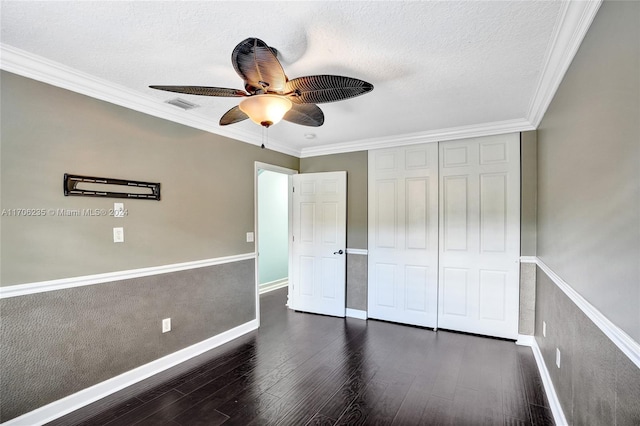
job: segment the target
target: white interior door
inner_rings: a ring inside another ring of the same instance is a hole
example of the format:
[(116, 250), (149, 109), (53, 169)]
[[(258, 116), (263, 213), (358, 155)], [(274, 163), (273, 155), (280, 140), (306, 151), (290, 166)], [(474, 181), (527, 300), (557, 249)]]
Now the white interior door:
[(514, 339), (518, 336), (520, 226), (520, 146), (518, 133), (440, 143), (440, 198), (439, 327), (468, 332)]
[(288, 301), (294, 310), (344, 317), (346, 312), (346, 172), (308, 173), (293, 176), (293, 217), (292, 270), (290, 276), (292, 280), (293, 300)]
[(432, 143), (396, 148), (369, 151), (369, 193), (368, 210), (369, 214), (368, 237), (368, 317), (435, 328), (437, 323), (438, 247), (438, 144)]

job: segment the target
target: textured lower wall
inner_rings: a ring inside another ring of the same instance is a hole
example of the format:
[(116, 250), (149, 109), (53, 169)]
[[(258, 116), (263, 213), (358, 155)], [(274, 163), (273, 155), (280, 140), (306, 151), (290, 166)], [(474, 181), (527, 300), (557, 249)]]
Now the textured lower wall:
[[(87, 286), (4, 299), (0, 300), (2, 319), (0, 326), (0, 395), (0, 421), (6, 421), (74, 393), (255, 319), (255, 274), (254, 259), (231, 263), (96, 285)], [(171, 317), (172, 332), (161, 334), (161, 319)]]
[[(535, 337), (540, 349), (568, 423), (574, 425), (640, 425), (640, 370), (552, 281), (539, 267), (536, 272), (537, 280), (536, 290)], [(560, 369), (556, 365), (556, 347), (561, 351)], [(546, 321), (547, 331), (546, 338), (542, 334), (542, 321)]]
[(368, 255), (352, 254), (347, 254), (347, 291), (346, 304), (347, 308), (367, 311), (367, 301), (368, 295), (367, 291), (368, 283)]
[(533, 335), (535, 330), (536, 280), (536, 265), (532, 263), (521, 263), (520, 268), (520, 291), (519, 322), (518, 333), (524, 335)]

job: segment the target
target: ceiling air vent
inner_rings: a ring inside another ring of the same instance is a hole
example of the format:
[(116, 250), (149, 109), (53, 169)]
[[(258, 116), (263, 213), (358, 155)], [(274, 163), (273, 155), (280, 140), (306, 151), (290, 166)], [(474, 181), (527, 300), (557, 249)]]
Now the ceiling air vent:
[(166, 103), (176, 106), (184, 110), (188, 110), (192, 109), (197, 108), (200, 106), (180, 98), (175, 98), (173, 99), (167, 100)]

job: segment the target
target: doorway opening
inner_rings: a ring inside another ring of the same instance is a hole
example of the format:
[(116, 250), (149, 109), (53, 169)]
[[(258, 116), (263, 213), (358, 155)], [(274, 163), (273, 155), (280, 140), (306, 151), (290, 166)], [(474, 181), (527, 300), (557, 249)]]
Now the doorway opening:
[(291, 255), (292, 215), (292, 208), (291, 191), (292, 181), (291, 176), (299, 172), (295, 170), (264, 163), (255, 162), (255, 194), (256, 278), (256, 315), (259, 322), (260, 317), (259, 296), (264, 293), (284, 287), (289, 287), (289, 275)]

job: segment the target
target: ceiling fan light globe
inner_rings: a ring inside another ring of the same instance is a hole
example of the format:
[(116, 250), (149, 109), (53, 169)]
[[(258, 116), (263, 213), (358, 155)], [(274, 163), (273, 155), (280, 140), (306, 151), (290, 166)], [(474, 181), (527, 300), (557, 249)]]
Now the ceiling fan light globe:
[[(249, 116), (254, 123), (267, 127), (274, 124), (277, 124), (292, 107), (291, 100), (281, 96), (268, 94), (263, 94), (249, 97), (240, 102), (239, 106), (240, 110)], [(269, 123), (267, 126), (265, 123)]]

